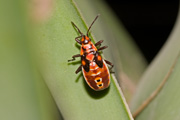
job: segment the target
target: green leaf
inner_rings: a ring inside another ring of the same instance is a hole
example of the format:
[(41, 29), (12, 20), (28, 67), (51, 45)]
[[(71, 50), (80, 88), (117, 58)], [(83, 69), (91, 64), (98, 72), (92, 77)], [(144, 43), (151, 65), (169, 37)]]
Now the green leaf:
[[(161, 90), (153, 100), (137, 117), (137, 120), (145, 120), (143, 119), (150, 120), (175, 120), (180, 119), (179, 111), (180, 111), (179, 99), (180, 99), (179, 93), (180, 83), (179, 79), (180, 79), (179, 73), (180, 69), (180, 65), (179, 67), (180, 62), (179, 57), (177, 63), (175, 62), (177, 57), (180, 52), (180, 46), (179, 48), (180, 42), (180, 33), (179, 35), (180, 27), (180, 11), (175, 25), (173, 30), (168, 40), (153, 62), (151, 64), (143, 76), (136, 95), (134, 97), (132, 104), (132, 111), (135, 111), (146, 98), (155, 90), (156, 90), (165, 78), (168, 75), (167, 81), (166, 82), (164, 86)], [(169, 71), (171, 71), (173, 63), (174, 65), (175, 63), (175, 67), (171, 73), (168, 76)]]
[[(49, 92), (48, 89), (44, 83), (39, 77), (39, 73), (35, 70), (29, 50), (28, 42), (31, 38), (30, 33), (32, 32), (32, 28), (30, 26), (27, 21), (27, 15), (28, 13), (26, 9), (27, 5), (25, 4), (24, 0), (19, 0), (13, 1), (15, 0), (1, 1), (0, 2), (0, 60), (0, 96), (1, 94), (0, 101), (0, 119), (3, 120), (52, 120), (52, 119), (56, 120), (60, 118), (59, 112), (52, 97)], [(49, 106), (45, 105), (48, 104)]]
[[(67, 60), (71, 59), (71, 56), (80, 52), (78, 44), (75, 41), (75, 39), (78, 35), (77, 31), (72, 27), (71, 21), (73, 21), (80, 29), (84, 34), (87, 30), (87, 26), (84, 21), (84, 14), (81, 14), (74, 1), (66, 0), (56, 0), (53, 5), (52, 15), (50, 16), (48, 20), (41, 24), (38, 31), (36, 35), (37, 39), (33, 41), (35, 47), (36, 55), (38, 58), (41, 73), (49, 88), (62, 114), (64, 119), (73, 120), (96, 120), (100, 119), (107, 120), (113, 119), (114, 120), (126, 120), (133, 119), (129, 111), (125, 101), (116, 80), (112, 74), (110, 88), (102, 91), (95, 91), (90, 88), (86, 83), (81, 73), (79, 74), (75, 74), (76, 69), (78, 68), (80, 64), (79, 59), (77, 59), (77, 62), (68, 63)], [(95, 19), (95, 15), (91, 16), (91, 20)], [(94, 26), (100, 24), (100, 20)], [(92, 21), (87, 23), (91, 24)], [(99, 34), (102, 33), (98, 30)], [(93, 39), (95, 35), (91, 38)]]

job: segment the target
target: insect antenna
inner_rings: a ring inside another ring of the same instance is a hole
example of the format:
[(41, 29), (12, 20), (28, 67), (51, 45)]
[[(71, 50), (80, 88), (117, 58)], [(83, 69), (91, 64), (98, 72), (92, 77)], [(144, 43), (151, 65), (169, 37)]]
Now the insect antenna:
[(73, 25), (78, 31), (81, 35), (82, 37), (83, 35), (83, 34), (76, 25), (72, 22), (71, 22)]
[(92, 26), (99, 16), (101, 14), (98, 14), (89, 27), (86, 35), (88, 36), (88, 34)]

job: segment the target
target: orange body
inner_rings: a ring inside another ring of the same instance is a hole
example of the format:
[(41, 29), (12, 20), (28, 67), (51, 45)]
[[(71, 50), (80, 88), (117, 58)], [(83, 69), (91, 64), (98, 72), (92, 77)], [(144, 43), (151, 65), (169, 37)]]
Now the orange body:
[[(89, 42), (89, 37), (85, 36), (84, 38), (83, 36), (81, 40), (82, 42), (80, 55), (83, 57), (81, 57), (82, 71), (85, 79), (88, 85), (93, 89), (97, 91), (100, 90), (102, 90), (108, 87), (110, 83), (110, 77), (109, 70), (105, 62), (97, 51), (97, 49), (94, 44), (90, 41)], [(84, 40), (87, 40), (88, 42), (88, 44), (83, 44)], [(98, 63), (102, 64), (103, 65), (98, 65)]]
[(83, 66), (82, 68), (83, 74), (85, 79), (87, 83), (92, 89), (96, 90), (96, 91), (105, 89), (105, 88), (109, 87), (110, 81), (110, 76), (109, 71), (105, 62), (103, 60), (103, 68), (100, 68), (95, 62), (91, 62), (90, 65), (90, 70), (91, 71), (87, 72), (83, 69)]
[[(80, 34), (81, 35), (75, 38), (76, 42), (80, 44), (81, 45), (81, 49), (80, 54), (74, 55), (73, 55), (71, 60), (67, 60), (70, 61), (74, 61), (76, 57), (81, 57), (81, 64), (75, 72), (76, 74), (82, 70), (84, 77), (87, 83), (92, 89), (97, 91), (102, 90), (108, 87), (109, 87), (110, 81), (110, 74), (107, 65), (108, 63), (111, 67), (112, 69), (113, 65), (111, 62), (110, 62), (106, 60), (103, 60), (99, 52), (100, 51), (108, 47), (106, 46), (100, 47), (103, 40), (98, 41), (96, 44), (93, 44), (88, 36), (89, 31), (93, 24), (95, 22), (99, 15), (98, 15), (91, 24), (87, 31), (87, 34), (85, 35), (81, 32), (77, 26), (72, 22), (71, 22), (73, 26), (77, 29)], [(81, 39), (81, 40), (79, 39), (80, 37)]]

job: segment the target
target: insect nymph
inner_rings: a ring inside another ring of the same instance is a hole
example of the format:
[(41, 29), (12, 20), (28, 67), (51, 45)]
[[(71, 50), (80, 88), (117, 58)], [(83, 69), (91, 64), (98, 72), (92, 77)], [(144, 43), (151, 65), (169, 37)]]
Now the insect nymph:
[[(80, 54), (74, 55), (71, 60), (68, 60), (68, 62), (70, 61), (74, 61), (76, 57), (81, 57), (81, 64), (77, 70), (76, 69), (76, 74), (82, 70), (83, 74), (84, 77), (87, 83), (92, 89), (97, 91), (102, 90), (109, 87), (110, 81), (110, 73), (108, 68), (107, 65), (108, 63), (111, 67), (112, 69), (113, 65), (112, 63), (108, 61), (103, 59), (100, 54), (99, 51), (103, 50), (104, 49), (108, 47), (106, 46), (100, 47), (100, 46), (103, 41), (103, 40), (98, 41), (96, 44), (94, 44), (92, 43), (90, 38), (89, 38), (88, 34), (92, 26), (98, 17), (97, 15), (96, 17), (92, 23), (91, 24), (87, 31), (87, 34), (85, 35), (81, 32), (77, 26), (72, 22), (71, 22), (73, 26), (77, 29), (80, 34), (81, 35), (75, 38), (76, 42), (80, 44), (81, 45), (81, 49)], [(78, 39), (81, 38), (81, 40)], [(98, 47), (100, 48), (97, 48)]]

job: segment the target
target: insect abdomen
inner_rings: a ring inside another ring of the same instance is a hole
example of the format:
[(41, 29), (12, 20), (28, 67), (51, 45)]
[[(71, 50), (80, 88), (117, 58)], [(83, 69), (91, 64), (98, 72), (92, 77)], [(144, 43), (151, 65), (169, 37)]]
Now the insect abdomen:
[(108, 87), (110, 83), (110, 76), (109, 71), (105, 62), (103, 60), (103, 66), (101, 69), (94, 61), (90, 63), (90, 68), (89, 72), (86, 72), (82, 67), (83, 73), (83, 74), (88, 85), (93, 89), (97, 91), (102, 90)]

